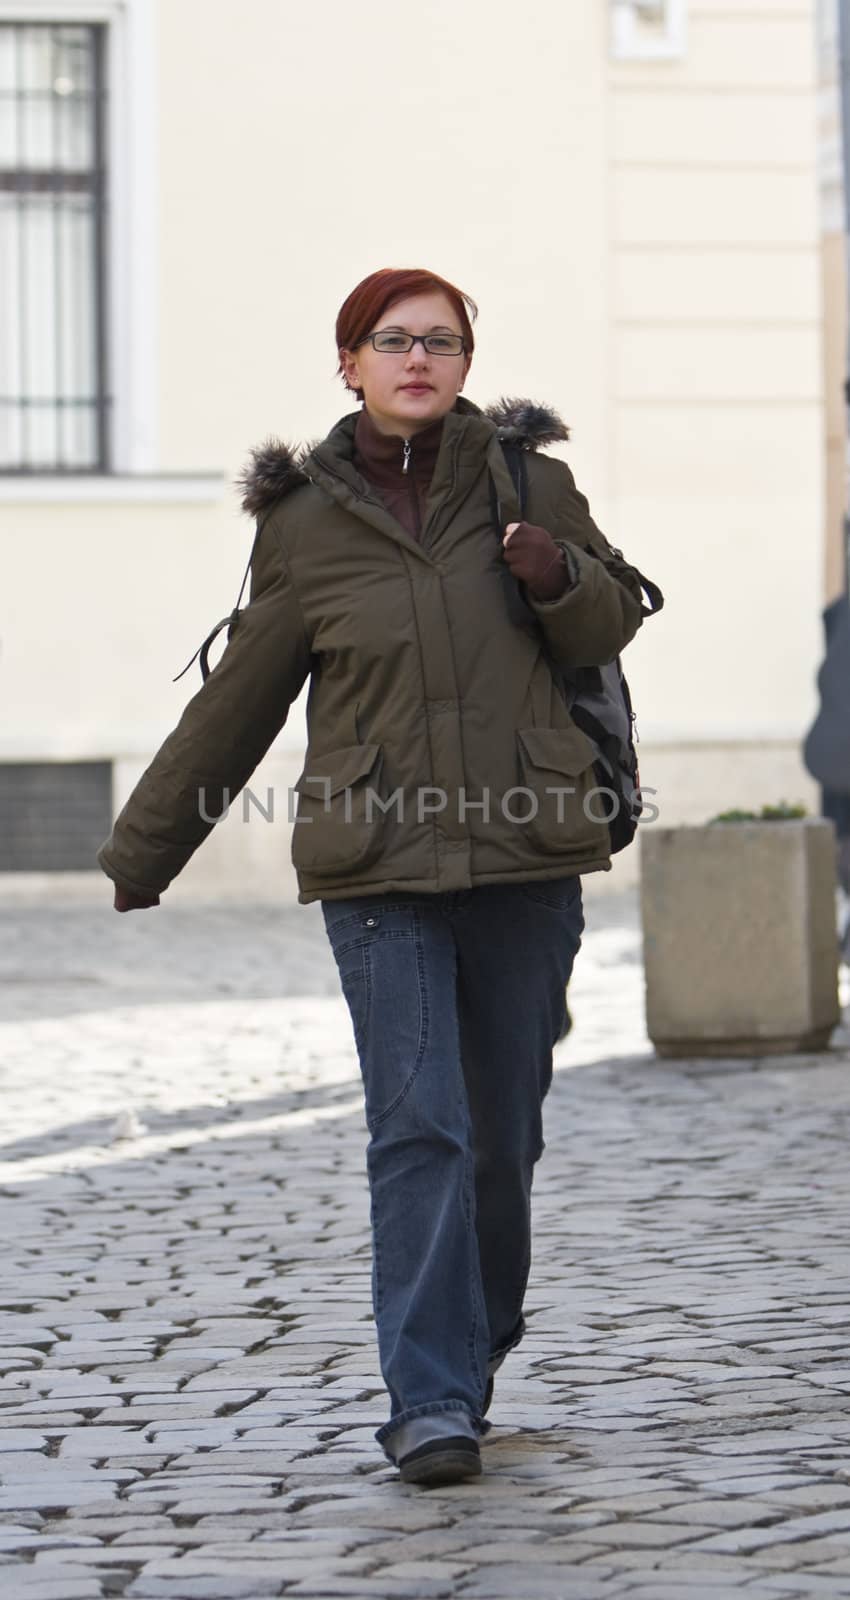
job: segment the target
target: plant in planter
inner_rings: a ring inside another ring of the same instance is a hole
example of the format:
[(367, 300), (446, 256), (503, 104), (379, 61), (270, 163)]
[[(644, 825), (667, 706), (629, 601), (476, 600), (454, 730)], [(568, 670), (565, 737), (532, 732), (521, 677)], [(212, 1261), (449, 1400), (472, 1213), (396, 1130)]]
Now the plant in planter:
[(782, 802), (759, 812), (726, 811), (704, 825), (645, 829), (641, 834), (641, 891), (648, 1032), (659, 1056), (748, 1056), (825, 1049), (839, 1017), (834, 824), (807, 815), (805, 807)]
[(790, 805), (782, 800), (777, 806), (764, 805), (759, 813), (752, 811), (734, 809), (720, 814), (710, 820), (711, 823), (720, 822), (759, 820), (791, 820), (801, 818), (808, 814), (805, 806), (800, 804)]

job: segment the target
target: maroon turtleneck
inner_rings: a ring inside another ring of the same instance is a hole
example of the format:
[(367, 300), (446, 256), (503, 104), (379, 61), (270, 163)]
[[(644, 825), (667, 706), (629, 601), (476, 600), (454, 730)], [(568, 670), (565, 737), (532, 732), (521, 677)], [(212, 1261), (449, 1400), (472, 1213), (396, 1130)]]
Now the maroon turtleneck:
[(411, 434), (409, 441), (410, 450), (406, 472), (404, 471), (405, 443), (401, 436), (381, 434), (364, 407), (357, 419), (354, 435), (354, 465), (378, 491), (386, 506), (413, 538), (420, 540), (424, 518), (424, 508), (442, 438), (443, 417), (419, 432)]
[[(354, 432), (353, 462), (356, 468), (378, 492), (385, 505), (412, 537), (420, 542), (425, 516), (425, 505), (442, 438), (443, 417), (406, 439), (380, 432), (364, 406), (358, 416)], [(517, 578), (533, 584), (532, 593), (535, 599), (549, 601), (559, 598), (571, 581), (562, 550), (554, 546), (547, 530), (523, 521), (519, 523), (506, 548), (506, 559)]]

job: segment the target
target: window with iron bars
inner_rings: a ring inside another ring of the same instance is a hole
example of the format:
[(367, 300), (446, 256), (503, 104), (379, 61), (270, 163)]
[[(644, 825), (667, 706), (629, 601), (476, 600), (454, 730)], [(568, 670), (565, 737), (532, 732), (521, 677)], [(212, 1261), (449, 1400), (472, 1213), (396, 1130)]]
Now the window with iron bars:
[(0, 23), (0, 474), (108, 472), (110, 398), (108, 394), (105, 291), (106, 275), (105, 26), (23, 23)]

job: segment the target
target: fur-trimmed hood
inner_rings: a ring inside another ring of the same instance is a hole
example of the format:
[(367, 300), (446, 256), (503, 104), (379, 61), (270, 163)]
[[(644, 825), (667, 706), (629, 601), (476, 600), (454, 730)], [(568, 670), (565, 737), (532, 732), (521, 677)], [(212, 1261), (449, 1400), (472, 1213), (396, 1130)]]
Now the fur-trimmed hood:
[(306, 446), (291, 446), (270, 435), (266, 440), (251, 450), (246, 464), (236, 481), (236, 486), (241, 493), (241, 507), (248, 515), (257, 516), (275, 502), (300, 485), (309, 481), (303, 469), (303, 463), (311, 451)]
[[(306, 445), (292, 446), (271, 436), (251, 450), (245, 467), (235, 483), (241, 494), (242, 510), (255, 517), (293, 490), (309, 481), (304, 465), (319, 441)], [(569, 439), (569, 429), (554, 409), (528, 399), (503, 397), (482, 411), (461, 397), (455, 409), (486, 418), (494, 424), (500, 438), (530, 451)]]

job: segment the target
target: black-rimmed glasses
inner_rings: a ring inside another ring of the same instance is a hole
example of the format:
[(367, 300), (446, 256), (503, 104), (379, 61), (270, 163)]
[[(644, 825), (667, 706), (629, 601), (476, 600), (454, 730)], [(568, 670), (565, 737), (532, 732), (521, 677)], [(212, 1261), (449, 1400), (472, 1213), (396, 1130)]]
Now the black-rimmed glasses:
[(465, 349), (463, 336), (459, 334), (436, 332), (417, 337), (397, 330), (380, 330), (363, 337), (353, 348), (369, 341), (375, 351), (383, 353), (408, 353), (417, 342), (421, 342), (425, 350), (431, 354), (453, 356), (463, 353)]

